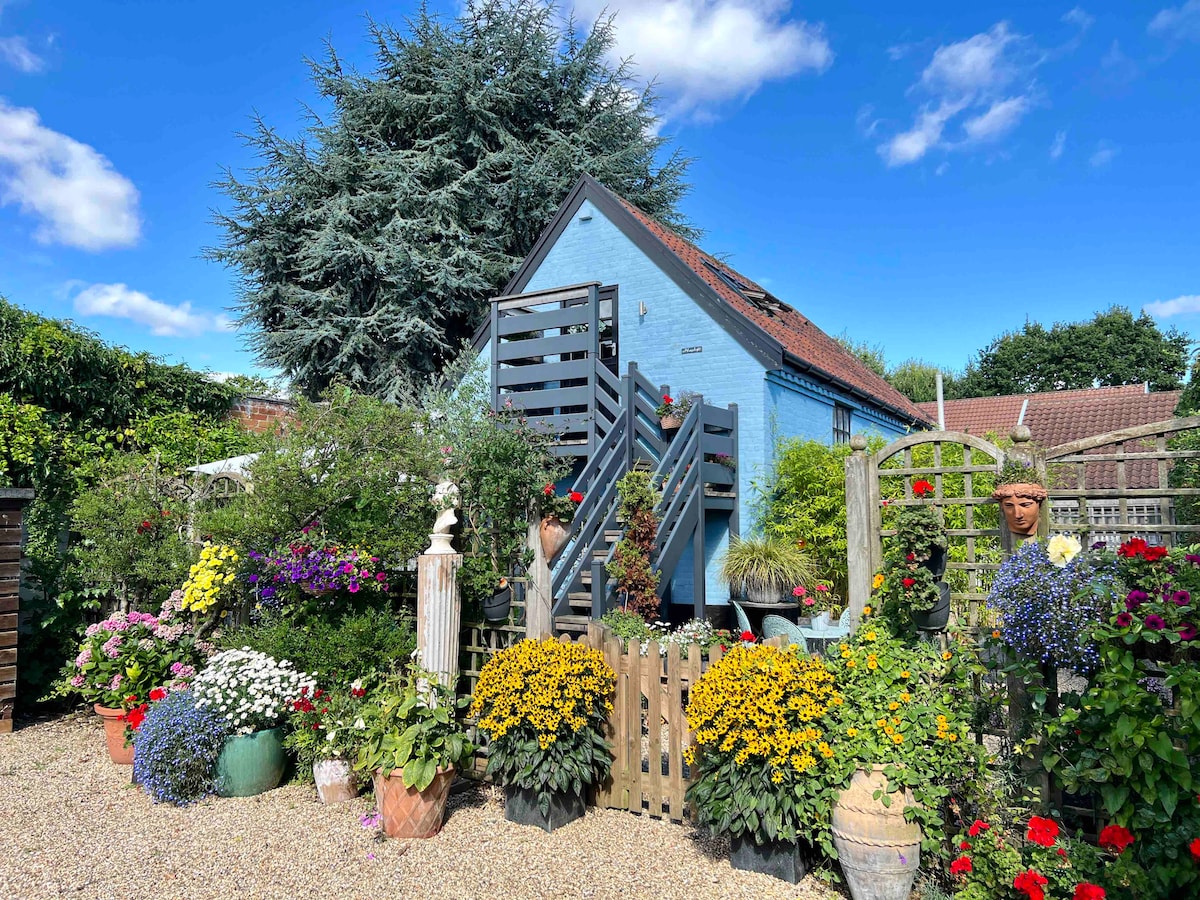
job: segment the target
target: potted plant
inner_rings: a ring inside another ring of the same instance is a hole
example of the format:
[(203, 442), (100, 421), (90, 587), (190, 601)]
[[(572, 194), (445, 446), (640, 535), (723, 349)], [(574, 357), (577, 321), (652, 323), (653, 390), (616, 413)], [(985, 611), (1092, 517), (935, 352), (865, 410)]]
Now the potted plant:
[(619, 498), (618, 517), (625, 527), (625, 531), (614, 552), (613, 560), (606, 565), (606, 574), (613, 579), (624, 610), (633, 612), (648, 620), (656, 619), (660, 605), (658, 594), (659, 573), (651, 567), (651, 556), (654, 551), (657, 537), (658, 521), (655, 510), (660, 494), (653, 486), (649, 472), (633, 470), (624, 475), (617, 484)]
[(196, 677), (192, 686), (198, 708), (214, 710), (226, 719), (230, 729), (218, 761), (218, 795), (226, 797), (255, 795), (276, 787), (281, 780), (285, 763), (283, 723), (291, 702), (316, 689), (314, 680), (303, 672), (297, 672), (288, 660), (278, 661), (263, 653), (244, 648), (223, 651), (214, 656)]
[(678, 401), (667, 394), (662, 394), (662, 402), (654, 410), (660, 421), (660, 426), (665, 431), (678, 429), (695, 401), (692, 395), (682, 393)]
[(457, 767), (470, 758), (475, 749), (455, 715), (468, 702), (465, 697), (460, 701), (430, 673), (414, 667), (404, 674), (386, 677), (370, 692), (361, 709), (363, 723), (355, 768), (362, 775), (371, 775), (385, 834), (395, 838), (428, 838), (438, 833), (442, 826), (447, 798)]
[(216, 791), (217, 763), (229, 732), (228, 720), (212, 709), (198, 707), (195, 693), (181, 690), (151, 704), (135, 736), (134, 780), (155, 801), (185, 806)]
[(584, 498), (582, 493), (572, 490), (564, 496), (558, 496), (554, 483), (548, 482), (543, 486), (541, 506), (542, 517), (539, 528), (539, 534), (543, 552), (547, 562), (552, 562), (564, 544), (568, 533), (567, 525), (573, 520), (576, 510)]
[(692, 689), (685, 716), (695, 739), (684, 755), (695, 776), (685, 798), (695, 807), (698, 825), (707, 826), (715, 835), (728, 834), (732, 841), (731, 864), (736, 868), (761, 872), (795, 883), (803, 878), (813, 860), (816, 843), (828, 848), (829, 784), (835, 755), (821, 719), (838, 700), (834, 679), (823, 660), (761, 644), (743, 643), (733, 647), (720, 661), (709, 667)]
[(212, 648), (202, 641), (198, 642), (190, 621), (179, 612), (180, 591), (176, 591), (163, 605), (158, 615), (139, 612), (115, 612), (102, 621), (88, 626), (74, 658), (65, 668), (56, 691), (63, 694), (78, 693), (103, 720), (108, 751), (113, 762), (123, 766), (133, 764), (134, 750), (126, 713), (146, 700), (154, 690), (180, 689), (195, 672), (195, 667)]
[(946, 822), (951, 820), (950, 796), (964, 797), (982, 780), (984, 771), (979, 748), (968, 737), (968, 726), (973, 707), (969, 662), (954, 642), (944, 651), (939, 643), (918, 639), (883, 616), (868, 616), (854, 633), (829, 652), (827, 659), (844, 701), (831, 709), (829, 721), (840, 772), (831, 819), (833, 842), (853, 898), (907, 898), (923, 852), (941, 854), (946, 838)]
[(306, 534), (302, 540), (293, 542), (271, 554), (249, 553), (262, 571), (248, 574), (248, 580), (257, 590), (263, 607), (292, 618), (345, 604), (348, 595), (356, 601), (370, 600), (388, 594), (389, 580), (386, 565), (367, 549), (310, 541)]
[(946, 568), (947, 537), (936, 510), (931, 505), (902, 508), (891, 522), (897, 533), (890, 539), (881, 586), (881, 601), (889, 612), (901, 612), (908, 615), (918, 630), (941, 631), (948, 625), (950, 610), (950, 592), (948, 584), (939, 580)]
[(361, 679), (355, 679), (347, 689), (326, 691), (318, 688), (309, 693), (306, 687), (301, 689), (301, 696), (290, 703), (289, 722), (291, 729), (284, 741), (285, 748), (293, 751), (302, 771), (311, 771), (322, 804), (334, 804), (354, 799), (358, 793), (358, 779), (352, 767), (352, 760), (356, 757), (361, 734), (365, 725), (359, 714), (365, 690)]
[(551, 831), (583, 815), (589, 790), (607, 776), (613, 757), (601, 731), (611, 709), (616, 676), (599, 651), (577, 643), (562, 643), (549, 638), (539, 641), (528, 639), (494, 655), (481, 670), (470, 712), (489, 739), (487, 772), (506, 790), (505, 818)]
[(782, 603), (785, 593), (792, 591), (794, 586), (816, 580), (816, 568), (807, 552), (793, 542), (768, 536), (743, 539), (733, 536), (721, 562), (721, 577), (730, 585), (731, 591), (755, 603)]

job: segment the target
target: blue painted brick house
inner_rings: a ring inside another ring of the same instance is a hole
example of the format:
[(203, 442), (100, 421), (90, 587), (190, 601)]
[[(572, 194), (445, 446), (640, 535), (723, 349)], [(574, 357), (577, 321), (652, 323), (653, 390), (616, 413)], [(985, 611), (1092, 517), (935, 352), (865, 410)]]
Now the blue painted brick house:
[[(654, 469), (666, 484), (662, 513), (682, 517), (662, 525), (663, 599), (692, 607), (699, 616), (707, 606), (728, 603), (728, 588), (717, 579), (718, 561), (730, 535), (750, 520), (750, 481), (768, 471), (777, 439), (794, 436), (841, 443), (857, 432), (893, 437), (930, 424), (922, 411), (796, 310), (585, 176), (576, 184), (500, 298), (493, 299), (491, 319), (478, 332), (475, 345), (492, 366), (493, 400), (523, 407), (561, 437), (561, 452), (576, 457), (576, 485), (588, 495), (588, 508), (580, 510), (568, 548), (555, 563), (556, 614), (565, 622), (573, 612), (599, 612), (609, 600), (601, 571), (590, 562), (610, 550), (619, 528), (609, 508), (616, 500), (605, 483), (635, 464)], [(663, 433), (652, 419), (663, 385), (677, 398), (685, 392), (704, 397), (679, 434)], [(712, 463), (723, 451), (736, 458), (736, 472)], [(691, 449), (681, 446), (694, 433)], [(694, 462), (696, 473), (683, 481)]]

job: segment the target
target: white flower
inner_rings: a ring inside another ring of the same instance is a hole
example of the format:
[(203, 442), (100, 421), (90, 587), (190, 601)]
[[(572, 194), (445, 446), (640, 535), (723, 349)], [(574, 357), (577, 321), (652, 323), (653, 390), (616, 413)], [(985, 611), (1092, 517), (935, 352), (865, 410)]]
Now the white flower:
[(328, 732), (326, 740), (330, 742), (334, 741), (335, 737), (337, 733), (336, 728)]
[(364, 730), (366, 727), (364, 719), (362, 717), (358, 717), (353, 724), (353, 727), (357, 730)]
[(1082, 549), (1081, 543), (1073, 536), (1058, 534), (1051, 538), (1048, 543), (1047, 551), (1050, 561), (1057, 567), (1062, 568), (1072, 561)]

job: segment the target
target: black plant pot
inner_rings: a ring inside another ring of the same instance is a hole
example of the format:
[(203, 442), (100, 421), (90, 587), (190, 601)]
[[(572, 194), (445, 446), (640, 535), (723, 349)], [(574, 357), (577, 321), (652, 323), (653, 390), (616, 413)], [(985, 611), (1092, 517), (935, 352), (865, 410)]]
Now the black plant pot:
[(548, 813), (543, 815), (537, 803), (537, 791), (533, 789), (524, 789), (512, 784), (504, 787), (505, 795), (505, 818), (518, 824), (535, 826), (549, 832), (584, 816), (586, 808), (586, 800), (582, 795), (556, 792), (551, 794)]
[(948, 624), (950, 609), (950, 588), (948, 584), (940, 581), (937, 585), (939, 592), (939, 598), (931, 608), (923, 611), (912, 610), (913, 622), (917, 629), (924, 631), (939, 632), (944, 630)]
[(511, 585), (506, 585), (505, 587), (494, 592), (492, 596), (484, 600), (482, 605), (485, 619), (491, 622), (504, 622), (509, 619), (512, 595)]
[(765, 874), (793, 884), (799, 883), (806, 875), (810, 867), (813, 854), (811, 846), (799, 839), (791, 842), (779, 840), (757, 845), (749, 836), (732, 837), (730, 862), (733, 868)]
[(947, 560), (947, 550), (936, 546), (931, 549), (929, 559), (919, 564), (930, 571), (935, 579), (941, 579), (946, 570)]

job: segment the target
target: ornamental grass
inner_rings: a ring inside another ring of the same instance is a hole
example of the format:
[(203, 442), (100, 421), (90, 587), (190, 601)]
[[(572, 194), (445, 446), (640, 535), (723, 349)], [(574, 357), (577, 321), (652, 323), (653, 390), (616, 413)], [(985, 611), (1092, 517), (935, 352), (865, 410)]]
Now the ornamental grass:
[(831, 805), (829, 786), (834, 754), (821, 721), (828, 711), (842, 702), (831, 673), (822, 660), (763, 645), (738, 645), (705, 672), (692, 691), (686, 714), (695, 741), (684, 756), (696, 777), (686, 796), (698, 811), (698, 824), (708, 826), (714, 834), (727, 833), (734, 837), (748, 836), (756, 843), (801, 839), (819, 843), (831, 853), (827, 826)]
[(553, 792), (580, 794), (605, 778), (611, 765), (611, 752), (601, 733), (612, 704), (616, 676), (599, 651), (578, 643), (561, 643), (549, 638), (539, 641), (528, 639), (494, 655), (482, 669), (470, 710), (481, 731), (490, 737), (488, 771), (501, 785), (536, 791), (539, 806), (546, 815)]

